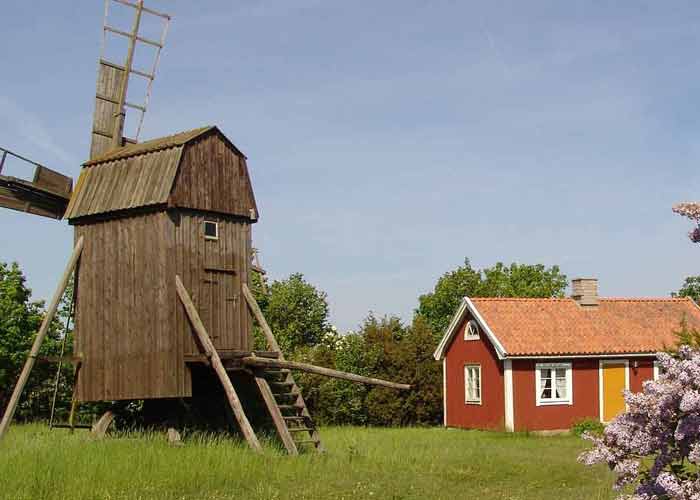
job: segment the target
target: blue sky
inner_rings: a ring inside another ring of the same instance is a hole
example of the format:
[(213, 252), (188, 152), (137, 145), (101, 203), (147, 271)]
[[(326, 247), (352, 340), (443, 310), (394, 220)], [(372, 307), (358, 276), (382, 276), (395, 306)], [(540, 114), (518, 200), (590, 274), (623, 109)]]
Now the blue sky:
[[(558, 264), (568, 276), (598, 276), (603, 296), (665, 296), (679, 287), (685, 276), (698, 273), (699, 249), (685, 237), (691, 223), (670, 212), (673, 202), (700, 199), (700, 115), (698, 107), (700, 5), (695, 2), (499, 2), (413, 1), (347, 2), (313, 1), (149, 1), (174, 16), (142, 134), (143, 139), (216, 123), (247, 155), (262, 219), (254, 228), (254, 244), (260, 248), (262, 262), (274, 279), (299, 271), (328, 294), (334, 323), (341, 329), (355, 328), (369, 311), (409, 318), (420, 294), (430, 290), (439, 276), (469, 258), (477, 268), (505, 262)], [(0, 144), (76, 178), (88, 149), (103, 8), (101, 0), (64, 2), (32, 0), (3, 6), (3, 42), (0, 46)], [(4, 210), (0, 212), (0, 261), (19, 261), (37, 298), (49, 296), (71, 249), (72, 229), (65, 223)]]

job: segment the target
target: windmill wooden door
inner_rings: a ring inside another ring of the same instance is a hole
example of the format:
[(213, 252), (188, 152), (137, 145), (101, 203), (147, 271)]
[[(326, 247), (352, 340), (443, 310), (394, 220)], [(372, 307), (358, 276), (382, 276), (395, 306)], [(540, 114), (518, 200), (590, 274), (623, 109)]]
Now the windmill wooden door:
[(236, 334), (240, 328), (236, 323), (240, 299), (240, 295), (234, 270), (222, 267), (215, 267), (207, 266), (205, 270), (205, 283), (207, 291), (205, 295), (208, 300), (206, 317), (202, 319), (208, 331), (217, 350), (233, 350), (240, 349), (240, 343), (236, 339)]
[(627, 360), (601, 360), (599, 370), (600, 416), (601, 422), (608, 422), (626, 410), (626, 404), (624, 398), (624, 390), (629, 389), (629, 369)]

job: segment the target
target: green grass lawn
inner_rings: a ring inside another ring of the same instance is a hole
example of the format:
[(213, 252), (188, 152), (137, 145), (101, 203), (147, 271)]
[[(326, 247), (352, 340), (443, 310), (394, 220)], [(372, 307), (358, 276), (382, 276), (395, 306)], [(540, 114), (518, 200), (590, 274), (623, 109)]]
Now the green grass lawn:
[(589, 468), (576, 463), (576, 457), (588, 444), (573, 436), (542, 437), (436, 428), (374, 429), (360, 428), (322, 428), (321, 433), (327, 454), (287, 457), (267, 442), (264, 455), (255, 455), (239, 442), (228, 439), (186, 440), (183, 447), (171, 447), (161, 434), (139, 435), (95, 441), (84, 431), (72, 435), (62, 429), (51, 431), (40, 425), (18, 425), (12, 427), (0, 446), (0, 498), (25, 499), (354, 499), (375, 498), (379, 499), (474, 498), (481, 499), (610, 499), (615, 497), (611, 490), (612, 476), (605, 468)]

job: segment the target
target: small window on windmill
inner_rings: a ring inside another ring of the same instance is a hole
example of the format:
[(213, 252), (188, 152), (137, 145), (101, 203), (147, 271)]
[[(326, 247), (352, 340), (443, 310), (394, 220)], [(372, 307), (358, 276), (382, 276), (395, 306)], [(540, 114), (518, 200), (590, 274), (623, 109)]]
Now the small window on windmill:
[(204, 221), (204, 238), (211, 240), (218, 240), (218, 223), (213, 221)]

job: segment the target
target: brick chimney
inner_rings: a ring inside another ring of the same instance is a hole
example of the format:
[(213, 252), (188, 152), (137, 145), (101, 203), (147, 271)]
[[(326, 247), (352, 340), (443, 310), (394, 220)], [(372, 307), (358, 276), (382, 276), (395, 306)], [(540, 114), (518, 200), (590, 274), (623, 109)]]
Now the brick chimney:
[(575, 300), (581, 307), (593, 307), (598, 306), (599, 302), (598, 297), (598, 280), (595, 278), (577, 278), (572, 280), (571, 287), (572, 285), (572, 293), (571, 298)]

